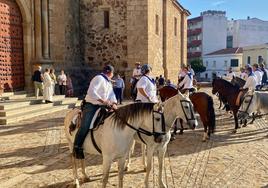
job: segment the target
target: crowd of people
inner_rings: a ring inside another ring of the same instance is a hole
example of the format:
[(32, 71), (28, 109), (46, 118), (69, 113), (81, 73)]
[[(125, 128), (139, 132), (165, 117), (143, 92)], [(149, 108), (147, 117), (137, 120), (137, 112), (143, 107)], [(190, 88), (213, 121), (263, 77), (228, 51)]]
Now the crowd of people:
[(45, 103), (52, 103), (53, 101), (53, 97), (56, 93), (56, 86), (60, 87), (59, 88), (59, 92), (58, 94), (67, 96), (68, 97), (72, 97), (73, 95), (73, 86), (71, 77), (69, 76), (62, 70), (61, 71), (60, 75), (56, 76), (55, 74), (55, 70), (53, 69), (46, 68), (44, 72), (42, 74), (42, 67), (38, 66), (36, 70), (34, 72), (32, 77), (32, 81), (34, 82), (35, 93), (35, 97), (38, 99), (40, 95), (44, 95), (43, 96)]

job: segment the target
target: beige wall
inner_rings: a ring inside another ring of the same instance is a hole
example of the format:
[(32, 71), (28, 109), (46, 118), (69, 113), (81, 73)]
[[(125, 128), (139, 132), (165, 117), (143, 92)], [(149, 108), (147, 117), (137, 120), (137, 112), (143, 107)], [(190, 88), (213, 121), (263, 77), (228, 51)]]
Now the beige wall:
[[(166, 19), (165, 17), (166, 25), (166, 35), (165, 44), (166, 42), (165, 49), (166, 56), (165, 71), (165, 76), (171, 80), (172, 82), (177, 83), (178, 73), (182, 63), (182, 59), (185, 59), (186, 55), (186, 51), (182, 50), (183, 46), (185, 47), (186, 42), (182, 43), (183, 42), (187, 40), (186, 35), (187, 34), (181, 32), (188, 32), (186, 30), (187, 27), (182, 31), (182, 27), (181, 22), (182, 24), (181, 12), (176, 5), (175, 6), (172, 0), (166, 0)], [(177, 20), (177, 34), (175, 37), (175, 17)], [(183, 27), (185, 24), (184, 22)]]
[[(148, 0), (148, 63), (152, 66), (153, 72), (152, 71), (153, 76), (155, 76), (164, 75), (163, 62), (163, 1)], [(157, 34), (156, 28), (157, 22), (156, 18), (156, 14), (158, 17), (158, 32)]]
[(267, 68), (268, 66), (267, 67), (268, 61), (268, 45), (265, 49), (265, 47), (263, 47), (247, 48), (243, 49), (243, 65), (246, 65), (248, 61), (248, 57), (249, 55), (251, 60), (250, 64), (252, 65), (258, 63), (258, 57), (261, 56), (263, 57), (261, 58), (263, 58)]

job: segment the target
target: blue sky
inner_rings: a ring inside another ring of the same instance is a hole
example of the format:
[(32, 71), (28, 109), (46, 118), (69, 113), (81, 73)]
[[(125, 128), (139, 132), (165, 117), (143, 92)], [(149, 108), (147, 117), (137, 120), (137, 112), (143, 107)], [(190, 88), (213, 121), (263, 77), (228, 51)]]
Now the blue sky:
[(210, 10), (221, 10), (226, 11), (228, 19), (234, 18), (235, 19), (246, 19), (248, 15), (252, 18), (255, 17), (263, 20), (267, 20), (268, 22), (268, 0), (178, 0), (178, 2), (191, 12), (191, 14), (190, 18), (199, 16), (201, 11)]

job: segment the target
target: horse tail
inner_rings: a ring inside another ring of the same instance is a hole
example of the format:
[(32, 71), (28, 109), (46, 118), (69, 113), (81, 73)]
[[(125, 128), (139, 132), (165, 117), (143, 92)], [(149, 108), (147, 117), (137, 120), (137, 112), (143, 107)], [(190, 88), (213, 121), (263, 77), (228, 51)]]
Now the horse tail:
[(211, 96), (208, 96), (208, 113), (209, 127), (209, 131), (210, 129), (211, 133), (214, 133), (216, 127), (215, 112), (214, 107), (213, 103), (214, 104), (213, 100)]

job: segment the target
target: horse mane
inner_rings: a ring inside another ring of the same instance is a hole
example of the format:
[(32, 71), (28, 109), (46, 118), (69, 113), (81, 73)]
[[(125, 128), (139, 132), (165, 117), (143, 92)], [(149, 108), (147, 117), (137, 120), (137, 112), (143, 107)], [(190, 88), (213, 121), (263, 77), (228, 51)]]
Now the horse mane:
[(115, 126), (121, 129), (124, 129), (128, 121), (131, 121), (140, 115), (144, 113), (151, 113), (153, 110), (155, 104), (153, 103), (134, 103), (127, 105), (117, 109), (112, 115), (111, 117), (113, 120), (115, 124)]
[[(239, 87), (235, 85), (234, 85), (230, 82), (224, 79), (220, 78), (216, 79), (225, 83), (224, 84), (230, 87), (234, 88), (238, 88), (239, 90)], [(214, 79), (213, 82), (214, 84)], [(215, 81), (216, 81), (216, 80), (215, 79)]]

